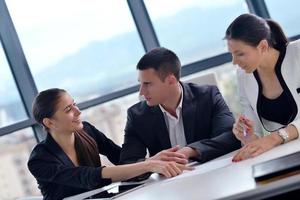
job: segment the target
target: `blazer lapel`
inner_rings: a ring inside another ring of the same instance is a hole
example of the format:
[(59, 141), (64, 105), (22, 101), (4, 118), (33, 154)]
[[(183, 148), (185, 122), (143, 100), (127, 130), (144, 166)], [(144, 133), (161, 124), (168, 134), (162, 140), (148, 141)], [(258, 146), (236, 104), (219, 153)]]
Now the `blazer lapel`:
[(54, 155), (63, 163), (67, 165), (71, 165), (74, 166), (74, 164), (73, 163), (62, 149), (56, 142), (48, 132), (47, 135), (45, 143), (48, 150)]
[(162, 112), (159, 107), (160, 106), (156, 106), (152, 108), (152, 113), (154, 118), (153, 121), (152, 127), (156, 135), (156, 137), (159, 142), (164, 149), (170, 148), (171, 147), (171, 143), (169, 137), (169, 132), (168, 132), (164, 117), (163, 113)]
[(181, 84), (183, 88), (183, 95), (182, 112), (182, 116), (184, 128), (185, 135), (187, 144), (189, 144), (193, 142), (194, 140), (194, 128), (196, 117), (196, 103), (194, 100), (194, 96), (191, 91), (188, 85), (184, 83), (181, 83)]

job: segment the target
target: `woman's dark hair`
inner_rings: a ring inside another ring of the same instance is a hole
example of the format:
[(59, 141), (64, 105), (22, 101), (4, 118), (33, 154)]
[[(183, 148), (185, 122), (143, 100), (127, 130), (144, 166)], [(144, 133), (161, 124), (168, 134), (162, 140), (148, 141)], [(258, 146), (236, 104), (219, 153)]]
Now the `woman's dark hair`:
[(32, 111), (34, 118), (38, 123), (42, 125), (47, 129), (44, 125), (43, 123), (43, 119), (46, 118), (51, 118), (54, 114), (56, 112), (58, 103), (60, 98), (63, 93), (66, 93), (66, 91), (62, 89), (56, 88), (52, 88), (54, 89), (50, 89), (40, 92), (35, 98), (32, 105)]
[(230, 40), (230, 39), (239, 40), (244, 42), (252, 46), (256, 47), (262, 39), (266, 39), (270, 47), (272, 47), (278, 50), (285, 47), (288, 43), (288, 40), (282, 29), (278, 23), (270, 19), (264, 19), (258, 16), (251, 14), (242, 14), (233, 21), (229, 26), (226, 31), (225, 39)]
[[(33, 102), (32, 109), (33, 115), (36, 121), (40, 124), (45, 128), (48, 133), (49, 129), (43, 124), (43, 118), (50, 118), (54, 115), (57, 110), (57, 106), (59, 102), (62, 95), (67, 92), (65, 90), (57, 88), (53, 88), (41, 92), (36, 96)], [(83, 130), (75, 130), (75, 148), (76, 152), (80, 165), (85, 166), (95, 166), (99, 167), (101, 165), (99, 155), (99, 153), (96, 141), (91, 137)]]

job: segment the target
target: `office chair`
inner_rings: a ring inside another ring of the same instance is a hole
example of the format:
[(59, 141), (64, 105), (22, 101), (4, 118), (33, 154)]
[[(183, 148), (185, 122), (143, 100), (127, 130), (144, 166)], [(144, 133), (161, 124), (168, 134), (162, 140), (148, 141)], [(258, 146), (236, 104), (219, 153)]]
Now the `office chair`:
[(184, 82), (188, 82), (197, 84), (202, 85), (213, 85), (218, 86), (218, 83), (216, 75), (214, 72), (210, 72), (210, 73), (199, 75), (193, 75), (186, 77), (184, 77)]

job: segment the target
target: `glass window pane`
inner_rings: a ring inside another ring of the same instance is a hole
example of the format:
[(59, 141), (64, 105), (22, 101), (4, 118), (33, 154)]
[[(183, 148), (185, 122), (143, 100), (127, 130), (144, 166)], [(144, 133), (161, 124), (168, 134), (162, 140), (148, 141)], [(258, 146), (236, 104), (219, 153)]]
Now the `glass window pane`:
[(239, 97), (240, 96), (236, 95), (238, 91), (237, 85), (236, 66), (233, 66), (232, 63), (227, 63), (222, 65), (206, 70), (187, 76), (183, 77), (182, 79), (183, 81), (187, 81), (190, 79), (200, 76), (202, 76), (208, 73), (215, 73), (219, 89), (227, 104), (231, 111), (236, 116), (241, 113), (241, 107), (239, 101)]
[(175, 51), (180, 58), (183, 64), (191, 63), (198, 60), (216, 55), (227, 51), (223, 39), (224, 38), (226, 29), (232, 20), (242, 13), (248, 12), (245, 1), (237, 0), (216, 0), (212, 1), (204, 0), (145, 0), (145, 3), (157, 34), (160, 45)]
[(138, 93), (134, 93), (114, 100), (82, 111), (82, 119), (87, 121), (94, 125), (108, 137), (120, 146), (123, 142), (124, 130), (126, 122), (127, 116), (127, 109), (131, 106), (139, 101)]
[(29, 171), (27, 167), (27, 162), (31, 151), (36, 142), (35, 138), (34, 138), (32, 129), (28, 128), (15, 132), (11, 134), (0, 137), (0, 158), (1, 162), (0, 169), (0, 199), (11, 200), (21, 197), (28, 196), (36, 195), (40, 195), (37, 185), (36, 181)]
[(27, 118), (27, 116), (22, 102), (14, 80), (3, 50), (1, 42), (0, 43), (0, 128), (14, 123), (23, 120)]
[(300, 1), (291, 0), (279, 1), (269, 0), (265, 0), (265, 2), (269, 11), (269, 13), (272, 19), (276, 20), (281, 25), (284, 30), (285, 33), (289, 36), (294, 36), (300, 34), (300, 28), (298, 24), (299, 24), (300, 14), (299, 9), (300, 5)]
[(135, 67), (140, 57), (144, 54), (144, 50), (135, 26), (128, 6), (127, 1), (111, 0), (100, 1), (98, 0), (48, 0), (44, 1), (36, 0), (21, 1), (17, 0), (8, 0), (7, 4), (23, 47), (27, 59), (34, 77), (38, 90), (42, 90), (52, 87), (58, 87), (66, 89), (74, 94), (79, 102), (112, 92), (137, 84), (136, 72)]
[[(138, 93), (135, 93), (128, 95), (100, 105), (87, 109), (82, 111), (82, 119), (89, 122), (102, 132), (109, 138), (117, 144), (121, 146), (123, 142), (124, 134), (124, 129), (126, 124), (127, 116), (127, 109), (131, 106), (139, 101)], [(101, 162), (105, 165), (110, 165), (110, 163), (105, 156), (101, 156)]]
[[(127, 109), (139, 101), (138, 93), (134, 93), (114, 100), (88, 109), (82, 110), (82, 119), (87, 121), (94, 125), (97, 129), (101, 131), (108, 137), (113, 140), (116, 144), (121, 145), (123, 142), (124, 133), (124, 129), (126, 124), (127, 116)], [(219, 88), (225, 100), (233, 113), (236, 114), (240, 112), (239, 100), (237, 94), (236, 96), (237, 88), (236, 67), (230, 63), (226, 63), (226, 64), (219, 66), (206, 70), (184, 77), (180, 80), (186, 81), (192, 78), (213, 72), (216, 74), (217, 79)]]

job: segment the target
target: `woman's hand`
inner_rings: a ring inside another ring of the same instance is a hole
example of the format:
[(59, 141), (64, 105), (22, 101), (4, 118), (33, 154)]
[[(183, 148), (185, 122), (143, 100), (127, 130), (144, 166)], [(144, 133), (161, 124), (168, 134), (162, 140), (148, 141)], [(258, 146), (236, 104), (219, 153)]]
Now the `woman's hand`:
[(236, 121), (233, 126), (233, 132), (237, 139), (239, 139), (242, 143), (244, 145), (248, 143), (256, 140), (259, 138), (254, 132), (254, 126), (253, 121), (252, 121), (241, 115), (236, 119)]
[(146, 163), (148, 163), (149, 171), (161, 174), (168, 178), (176, 176), (180, 174), (185, 170), (193, 170), (193, 168), (191, 167), (186, 166), (182, 164), (177, 163), (172, 161), (170, 163), (170, 161), (152, 160), (147, 160)]
[(150, 160), (154, 160), (169, 161), (173, 161), (177, 163), (183, 164), (187, 164), (188, 162), (188, 157), (186, 157), (184, 153), (178, 152), (180, 149), (179, 145), (177, 145), (173, 147), (168, 149), (163, 150), (159, 152), (155, 155), (147, 159)]
[(275, 133), (273, 133), (269, 135), (255, 140), (244, 145), (233, 158), (232, 161), (235, 162), (236, 162), (250, 158), (256, 157), (257, 156), (267, 151), (280, 144), (281, 142), (281, 138)]

